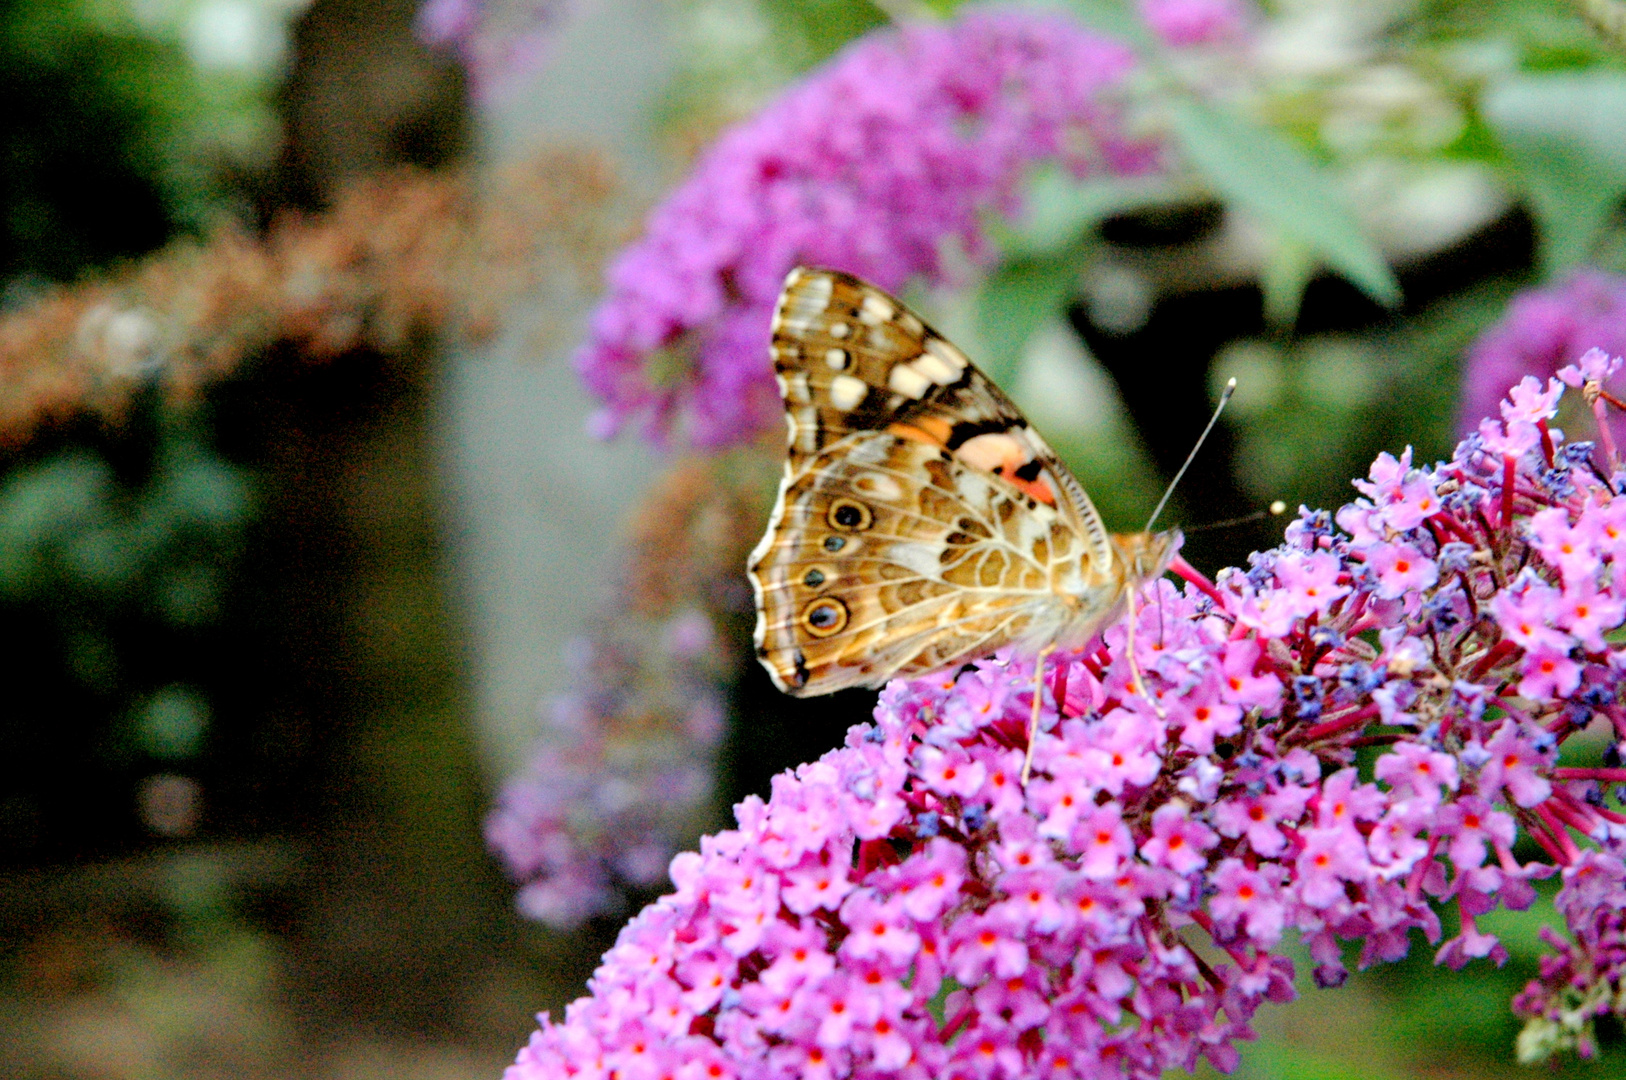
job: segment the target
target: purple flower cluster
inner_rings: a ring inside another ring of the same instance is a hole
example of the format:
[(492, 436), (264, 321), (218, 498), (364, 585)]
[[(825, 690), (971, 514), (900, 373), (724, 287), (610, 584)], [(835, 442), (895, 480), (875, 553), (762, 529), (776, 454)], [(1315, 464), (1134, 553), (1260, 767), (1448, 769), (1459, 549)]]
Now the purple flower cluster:
[(1583, 350), (1594, 346), (1614, 355), (1626, 354), (1626, 277), (1588, 269), (1575, 271), (1555, 284), (1525, 291), (1513, 299), (1502, 318), (1481, 334), (1467, 353), (1461, 410), (1461, 430), (1470, 430), (1481, 417), (1494, 414), (1498, 401), (1527, 374), (1546, 379)]
[(1141, 19), (1160, 40), (1173, 47), (1205, 46), (1240, 41), (1260, 14), (1257, 6), (1247, 0), (1138, 0), (1137, 7)]
[(777, 422), (781, 408), (765, 355), (771, 311), (786, 272), (799, 263), (840, 267), (894, 290), (913, 277), (943, 278), (945, 244), (957, 243), (975, 257), (984, 247), (981, 214), (1014, 211), (1018, 181), (1035, 162), (1056, 162), (1081, 175), (1095, 169), (1124, 173), (1146, 170), (1155, 162), (1154, 150), (1118, 135), (1107, 96), (1131, 68), (1132, 54), (1052, 12), (1014, 9), (970, 14), (951, 24), (912, 25), (866, 37), (715, 144), (689, 179), (652, 213), (642, 239), (622, 252), (607, 271), (608, 295), (596, 312), (577, 367), (590, 390), (605, 402), (590, 426), (605, 437), (638, 418), (658, 437), (682, 435), (700, 446), (747, 440)]
[(504, 783), (486, 823), (486, 838), (512, 877), (523, 883), (515, 900), (521, 913), (562, 930), (622, 907), (625, 891), (662, 885), (672, 852), (695, 837), (712, 818), (714, 760), (724, 729), (723, 685), (728, 666), (707, 615), (692, 608), (662, 622), (619, 611), (615, 634), (607, 630), (575, 647), (578, 692), (552, 703), (550, 722), (524, 769)]
[[(1450, 966), (1506, 953), (1476, 921), (1493, 908), (1531, 905), (1534, 879), (1563, 873), (1557, 902), (1576, 938), (1519, 1000), (1533, 1024), (1587, 1026), (1600, 1008), (1617, 1010), (1625, 963), (1618, 912), (1626, 907), (1626, 815), (1619, 806), (1626, 769), (1558, 767), (1559, 745), (1590, 725), (1626, 739), (1621, 690), (1626, 648), (1611, 637), (1625, 616), (1626, 508), (1585, 443), (1567, 444), (1548, 424), (1564, 385), (1529, 381), (1446, 462), (1426, 470), (1384, 454), (1337, 517), (1303, 510), (1281, 545), (1211, 583), (1177, 562), (1191, 586), (1149, 585), (1131, 638), (1124, 623), (1047, 669), (1033, 779), (1019, 783), (1035, 672), (1021, 657), (1000, 656), (964, 671), (888, 686), (871, 725), (852, 728), (844, 747), (775, 780), (771, 799), (737, 806), (738, 825), (672, 861), (675, 890), (633, 919), (562, 1023), (545, 1018), (506, 1080), (899, 1077), (1011, 1080), (1021, 1077), (1151, 1077), (1204, 1060), (1229, 1071), (1260, 1004), (1293, 997), (1293, 963), (1277, 949), (1289, 929), (1306, 942), (1322, 987), (1345, 979), (1340, 941), (1360, 941), (1362, 965), (1401, 958), (1415, 928)], [(1595, 357), (1564, 376), (1589, 384), (1620, 362)], [(1457, 908), (1461, 932), (1442, 942), (1441, 905)], [(1522, 833), (1548, 860), (1521, 863), (1514, 847)]]

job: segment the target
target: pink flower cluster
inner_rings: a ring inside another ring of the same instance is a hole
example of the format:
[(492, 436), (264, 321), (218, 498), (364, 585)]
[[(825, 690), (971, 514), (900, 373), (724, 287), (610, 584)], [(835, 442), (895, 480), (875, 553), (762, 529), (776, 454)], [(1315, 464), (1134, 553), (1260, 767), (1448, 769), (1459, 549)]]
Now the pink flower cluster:
[(622, 252), (607, 271), (608, 294), (593, 317), (590, 336), (576, 362), (585, 383), (605, 404), (590, 426), (606, 437), (632, 420), (645, 421), (656, 436), (680, 435), (702, 446), (748, 440), (779, 421), (781, 407), (765, 356), (771, 311), (786, 272), (797, 263), (836, 266), (894, 290), (917, 275), (942, 279), (944, 246), (953, 241), (975, 256), (983, 246), (982, 214), (1013, 211), (1018, 181), (1036, 161), (1056, 162), (1080, 174), (1099, 169), (1122, 173), (1143, 171), (1153, 163), (1154, 152), (1117, 134), (1107, 96), (1131, 69), (1132, 55), (1057, 13), (1013, 9), (972, 13), (950, 24), (912, 25), (861, 40), (713, 146), (691, 176), (651, 214), (642, 239)]
[(1591, 269), (1580, 269), (1549, 285), (1524, 291), (1512, 300), (1502, 318), (1483, 332), (1467, 353), (1461, 413), (1463, 431), (1471, 430), (1481, 417), (1494, 413), (1498, 401), (1527, 374), (1546, 380), (1585, 348), (1599, 347), (1611, 354), (1626, 354), (1626, 277)]
[[(1257, 1007), (1293, 997), (1293, 963), (1278, 950), (1289, 929), (1308, 945), (1320, 986), (1344, 980), (1341, 941), (1361, 942), (1361, 965), (1399, 959), (1418, 929), (1447, 965), (1506, 954), (1477, 921), (1498, 905), (1523, 909), (1537, 897), (1532, 880), (1562, 873), (1557, 903), (1574, 937), (1518, 1001), (1540, 1043), (1580, 1045), (1600, 1009), (1620, 1011), (1626, 834), (1617, 751), (1599, 767), (1558, 766), (1558, 747), (1584, 727), (1626, 740), (1621, 688), (1626, 648), (1611, 639), (1626, 613), (1626, 506), (1587, 443), (1566, 444), (1548, 424), (1564, 385), (1528, 382), (1447, 461), (1427, 470), (1384, 454), (1337, 517), (1303, 510), (1281, 545), (1211, 583), (1184, 567), (1190, 586), (1149, 585), (1131, 640), (1125, 624), (1044, 672), (1042, 725), (1029, 784), (1019, 782), (1035, 675), (1029, 661), (1002, 655), (961, 672), (888, 686), (871, 725), (853, 728), (844, 747), (775, 780), (771, 799), (737, 806), (738, 825), (672, 861), (676, 891), (637, 915), (561, 1023), (545, 1018), (506, 1080), (639, 1080), (1157, 1077), (1171, 1067), (1234, 1067)], [(1461, 931), (1443, 942), (1439, 908), (1456, 907)], [(1514, 846), (1522, 833), (1547, 857), (1521, 863)]]

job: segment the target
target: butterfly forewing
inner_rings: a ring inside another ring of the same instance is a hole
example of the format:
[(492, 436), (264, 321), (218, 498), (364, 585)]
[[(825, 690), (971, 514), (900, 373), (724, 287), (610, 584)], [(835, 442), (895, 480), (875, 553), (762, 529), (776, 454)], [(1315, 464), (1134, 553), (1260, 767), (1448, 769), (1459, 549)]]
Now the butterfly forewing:
[(856, 430), (882, 431), (939, 446), (967, 462), (994, 473), (1059, 510), (1082, 535), (1095, 558), (1110, 559), (1105, 529), (1087, 495), (1011, 401), (957, 348), (896, 299), (854, 277), (833, 271), (798, 268), (788, 276), (773, 323), (772, 353), (789, 423), (788, 473), (793, 476), (804, 468), (809, 457)]
[(786, 471), (769, 529), (751, 559), (750, 573), (758, 600), (757, 651), (782, 690), (812, 694), (948, 667), (1013, 643), (1042, 643), (1093, 627), (1108, 611), (1121, 585), (1105, 530), (1080, 486), (1006, 397), (953, 346), (895, 299), (845, 274), (799, 268), (788, 277), (773, 328), (773, 358), (786, 406), (790, 442)]

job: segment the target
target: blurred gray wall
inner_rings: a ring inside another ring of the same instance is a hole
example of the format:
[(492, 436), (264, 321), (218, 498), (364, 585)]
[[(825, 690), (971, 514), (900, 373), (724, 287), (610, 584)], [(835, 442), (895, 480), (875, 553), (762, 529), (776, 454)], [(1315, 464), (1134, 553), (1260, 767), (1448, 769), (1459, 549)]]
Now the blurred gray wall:
[[(570, 352), (581, 339), (587, 311), (573, 312), (574, 325), (538, 325), (558, 314), (520, 309), (489, 345), (449, 356), (443, 389), (444, 457), (452, 498), (449, 521), (461, 590), (482, 750), (487, 764), (499, 776), (516, 765), (537, 729), (537, 708), (567, 686), (572, 676), (563, 649), (602, 599), (623, 520), (660, 461), (631, 435), (608, 445), (585, 435), (584, 422), (595, 407), (570, 368)], [(656, 148), (652, 117), (671, 70), (674, 48), (668, 9), (657, 0), (575, 0), (575, 13), (563, 26), (545, 66), (532, 77), (480, 104), (476, 135), (480, 165), (494, 166), (523, 159), (550, 142), (591, 143), (607, 152), (637, 204), (649, 204), (669, 169)], [(549, 348), (535, 346), (545, 328)]]

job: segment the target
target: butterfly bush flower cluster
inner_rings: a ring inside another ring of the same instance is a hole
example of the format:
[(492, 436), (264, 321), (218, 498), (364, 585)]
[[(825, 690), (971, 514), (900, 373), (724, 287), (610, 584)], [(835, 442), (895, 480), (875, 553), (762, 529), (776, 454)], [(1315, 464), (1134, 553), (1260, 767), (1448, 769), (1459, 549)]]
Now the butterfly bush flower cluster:
[(605, 402), (592, 427), (605, 436), (637, 418), (659, 436), (682, 435), (703, 446), (750, 439), (779, 421), (781, 407), (765, 356), (772, 310), (786, 272), (796, 264), (839, 266), (893, 292), (913, 277), (943, 280), (945, 246), (955, 242), (973, 257), (984, 249), (982, 214), (1014, 211), (1018, 182), (1036, 162), (1056, 162), (1075, 171), (1142, 172), (1154, 163), (1154, 152), (1119, 133), (1108, 97), (1133, 66), (1131, 53), (1052, 12), (1012, 9), (971, 14), (951, 24), (913, 25), (864, 38), (749, 121), (724, 134), (692, 174), (650, 217), (642, 240), (623, 251), (607, 271), (608, 294), (593, 317), (590, 336), (576, 363), (587, 387)]
[[(1338, 514), (1302, 511), (1281, 545), (1211, 583), (1184, 567), (1192, 585), (1147, 587), (1132, 636), (1122, 622), (1082, 653), (1052, 661), (1042, 680), (1043, 714), (1030, 783), (1020, 783), (1034, 676), (1031, 661), (1002, 655), (960, 672), (888, 685), (871, 725), (852, 728), (844, 747), (775, 780), (771, 797), (738, 805), (738, 825), (672, 861), (675, 890), (633, 919), (562, 1023), (546, 1017), (506, 1080), (911, 1077), (1157, 1077), (1171, 1067), (1233, 1069), (1257, 1008), (1294, 997), (1294, 964), (1280, 949), (1290, 930), (1307, 945), (1321, 987), (1345, 980), (1344, 942), (1360, 942), (1360, 965), (1400, 959), (1419, 935), (1451, 967), (1507, 954), (1480, 922), (1490, 910), (1530, 906), (1538, 879), (1554, 876), (1569, 936), (1518, 1000), (1529, 1057), (1567, 1046), (1590, 1052), (1593, 1020), (1623, 1009), (1626, 818), (1620, 803), (1624, 649), (1611, 636), (1626, 617), (1626, 510), (1615, 465), (1549, 425), (1564, 383), (1529, 380), (1445, 462), (1428, 469), (1384, 454)], [(1559, 746), (1583, 728), (1604, 728), (1611, 748), (1600, 767), (1559, 766)], [(1594, 353), (1566, 379), (1606, 379), (1621, 362)], [(1440, 910), (1455, 908), (1457, 933), (1445, 936)]]
[(666, 884), (667, 863), (721, 817), (713, 779), (725, 729), (728, 690), (748, 654), (753, 598), (740, 573), (751, 542), (751, 528), (767, 512), (762, 500), (767, 465), (689, 459), (678, 462), (647, 494), (620, 549), (616, 586), (586, 635), (568, 650), (571, 692), (543, 705), (541, 733), (523, 768), (504, 782), (486, 825), (487, 841), (520, 886), (516, 906), (527, 916), (564, 930), (623, 907), (628, 896)]
[(1465, 432), (1477, 424), (1480, 417), (1495, 413), (1497, 402), (1526, 375), (1548, 379), (1583, 350), (1595, 346), (1612, 355), (1626, 354), (1626, 277), (1592, 269), (1574, 271), (1558, 282), (1522, 292), (1511, 301), (1504, 316), (1482, 333), (1467, 354), (1461, 412)]
[(715, 758), (724, 730), (723, 674), (727, 668), (707, 614), (691, 608), (662, 622), (625, 622), (617, 633), (602, 633), (574, 644), (571, 660), (581, 689), (552, 702), (544, 711), (544, 729), (525, 767), (503, 785), (486, 823), (486, 840), (521, 886), (515, 904), (527, 916), (564, 930), (621, 907), (626, 891), (663, 885), (672, 850), (696, 836), (711, 807)]

